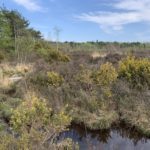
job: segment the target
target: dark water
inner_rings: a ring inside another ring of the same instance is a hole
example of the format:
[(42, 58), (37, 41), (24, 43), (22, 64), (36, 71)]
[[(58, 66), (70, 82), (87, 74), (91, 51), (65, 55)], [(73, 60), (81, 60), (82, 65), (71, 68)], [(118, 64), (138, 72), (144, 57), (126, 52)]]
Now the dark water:
[(133, 128), (129, 128), (123, 125), (119, 125), (118, 127), (112, 127), (111, 129), (107, 130), (102, 130), (92, 131), (85, 128), (84, 125), (77, 125), (73, 124), (68, 131), (66, 131), (60, 134), (59, 139), (61, 140), (65, 138), (71, 138), (74, 142), (78, 142), (79, 146), (81, 150), (150, 150), (150, 139), (145, 137), (141, 135)]

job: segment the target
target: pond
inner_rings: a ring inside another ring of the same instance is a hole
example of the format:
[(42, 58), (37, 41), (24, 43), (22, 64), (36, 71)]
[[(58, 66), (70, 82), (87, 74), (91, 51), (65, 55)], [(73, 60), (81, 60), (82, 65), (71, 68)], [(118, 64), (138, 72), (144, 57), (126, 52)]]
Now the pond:
[(137, 132), (134, 128), (130, 128), (128, 127), (124, 124), (120, 124), (117, 126), (115, 126), (108, 130), (96, 130), (94, 131), (86, 129), (83, 124), (79, 125), (75, 124), (72, 124), (69, 128), (69, 130), (61, 133), (59, 137), (59, 140), (61, 140), (65, 138), (71, 138), (73, 141), (78, 143), (81, 150), (150, 150), (150, 139), (143, 136)]

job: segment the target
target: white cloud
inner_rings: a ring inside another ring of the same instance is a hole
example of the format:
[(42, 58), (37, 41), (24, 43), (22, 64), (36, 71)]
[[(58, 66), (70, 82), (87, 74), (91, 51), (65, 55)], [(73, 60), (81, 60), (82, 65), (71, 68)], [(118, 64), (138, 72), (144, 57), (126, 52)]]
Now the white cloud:
[(27, 9), (27, 10), (32, 11), (43, 11), (43, 8), (34, 0), (12, 0), (15, 2), (20, 5), (21, 5)]
[(114, 10), (115, 8), (115, 11), (109, 11), (105, 12), (103, 11), (84, 13), (75, 17), (82, 21), (87, 21), (95, 23), (97, 23), (101, 28), (102, 29), (106, 31), (113, 30), (119, 30), (123, 29), (124, 26), (128, 24), (135, 23), (145, 22), (150, 23), (150, 0), (120, 0), (111, 5)]
[(148, 0), (123, 0), (125, 1), (121, 1), (115, 4), (114, 3), (114, 7), (119, 8), (117, 9), (131, 10), (138, 10), (136, 11), (140, 10), (141, 11), (142, 10), (149, 5), (150, 5), (150, 1)]

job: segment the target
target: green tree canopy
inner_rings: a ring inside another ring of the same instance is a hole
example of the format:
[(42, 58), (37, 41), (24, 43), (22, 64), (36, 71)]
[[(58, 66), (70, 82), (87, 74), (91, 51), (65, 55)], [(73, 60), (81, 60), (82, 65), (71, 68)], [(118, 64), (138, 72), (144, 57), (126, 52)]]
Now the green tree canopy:
[(4, 49), (8, 48), (9, 49), (10, 47), (14, 48), (15, 46), (15, 41), (17, 38), (24, 37), (29, 37), (29, 36), (36, 39), (41, 39), (42, 37), (41, 32), (39, 31), (34, 30), (34, 29), (29, 27), (29, 21), (24, 18), (18, 11), (14, 10), (9, 10), (3, 7), (4, 8), (0, 8), (0, 41), (1, 43), (0, 48), (4, 48)]

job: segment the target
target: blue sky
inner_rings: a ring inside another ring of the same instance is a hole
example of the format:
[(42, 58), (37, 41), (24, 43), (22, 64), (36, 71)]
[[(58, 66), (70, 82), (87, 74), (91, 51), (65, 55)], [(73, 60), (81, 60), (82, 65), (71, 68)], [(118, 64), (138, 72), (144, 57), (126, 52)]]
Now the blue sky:
[(150, 0), (1, 0), (0, 5), (4, 4), (7, 8), (11, 9), (15, 9), (19, 11), (26, 19), (30, 21), (30, 26), (36, 29), (41, 31), (44, 37), (53, 40), (57, 39), (54, 33), (54, 27), (61, 29), (59, 37), (60, 41), (93, 41), (97, 40), (104, 41), (140, 41), (145, 42), (150, 41)]

